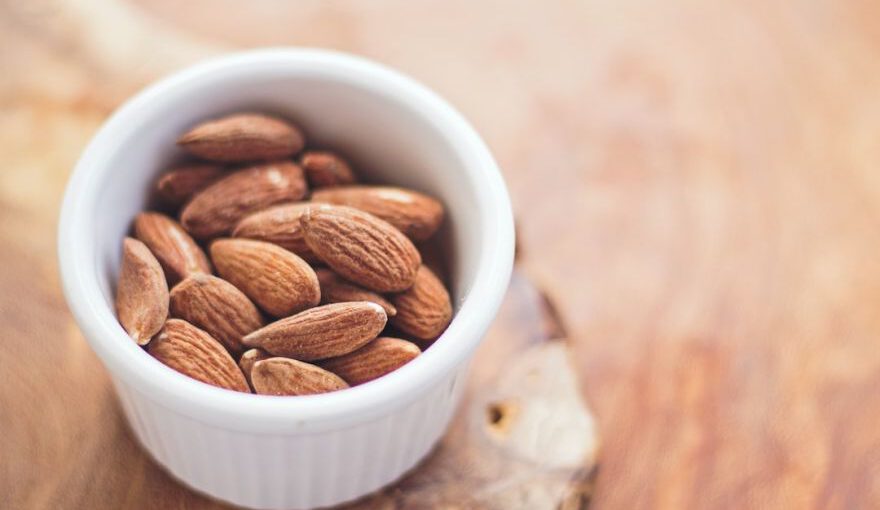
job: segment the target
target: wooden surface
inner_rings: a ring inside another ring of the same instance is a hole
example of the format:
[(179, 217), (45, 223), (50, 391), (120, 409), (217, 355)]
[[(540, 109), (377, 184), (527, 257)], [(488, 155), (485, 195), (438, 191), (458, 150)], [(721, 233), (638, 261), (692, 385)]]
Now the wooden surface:
[(272, 44), (325, 46), (364, 54), (410, 73), (453, 101), (485, 136), (503, 168), (517, 211), (526, 273), (551, 292), (571, 335), (581, 388), (594, 410), (603, 445), (591, 508), (880, 508), (880, 168), (880, 3), (869, 1), (598, 2), (322, 1), (241, 3), (233, 0), (143, 0), (136, 5), (110, 0), (73, 1), (0, 2), (0, 288), (0, 494), (30, 508), (75, 507), (111, 495), (120, 508), (143, 504), (143, 494), (160, 494), (186, 508), (205, 504), (171, 482), (141, 455), (122, 425), (102, 369), (76, 331), (59, 294), (53, 230), (66, 175), (85, 142), (114, 105), (151, 79), (204, 56), (236, 48)]

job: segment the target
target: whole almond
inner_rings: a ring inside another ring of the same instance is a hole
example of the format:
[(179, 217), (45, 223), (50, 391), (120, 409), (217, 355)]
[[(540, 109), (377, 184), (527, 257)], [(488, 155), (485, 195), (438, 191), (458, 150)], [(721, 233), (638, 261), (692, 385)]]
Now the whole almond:
[(170, 311), (172, 317), (180, 318), (204, 330), (220, 342), (236, 357), (242, 350), (241, 340), (243, 336), (260, 328), (264, 323), (260, 312), (247, 296), (232, 284), (215, 276), (204, 274), (196, 274), (179, 283), (170, 291)]
[(253, 367), (256, 362), (273, 357), (264, 351), (254, 348), (255, 349), (250, 349), (244, 352), (241, 356), (238, 363), (249, 385), (253, 388), (251, 377)]
[(379, 305), (369, 302), (350, 302), (324, 305), (309, 309), (298, 314), (272, 323), (246, 336), (243, 340), (244, 345), (251, 347), (258, 347), (272, 354), (308, 361), (339, 356), (352, 352), (377, 337), (387, 323), (387, 317), (384, 311)]
[(386, 299), (378, 294), (348, 282), (338, 276), (331, 270), (324, 268), (319, 268), (315, 270), (320, 285), (321, 293), (321, 303), (323, 304), (358, 301), (367, 301), (375, 303), (379, 305), (385, 310), (386, 314), (389, 318), (396, 315), (396, 308)]
[(169, 296), (166, 280), (160, 264), (145, 244), (133, 238), (125, 238), (123, 242), (123, 252), (115, 302), (118, 319), (125, 330), (138, 345), (145, 345), (162, 327), (168, 314)]
[(343, 158), (329, 151), (305, 151), (300, 158), (300, 165), (304, 168), (310, 185), (315, 188), (351, 184), (357, 181), (350, 166)]
[(238, 162), (276, 159), (288, 157), (302, 150), (305, 142), (303, 134), (300, 129), (290, 123), (275, 117), (252, 113), (244, 113), (231, 115), (199, 124), (178, 139), (177, 143), (189, 153), (208, 160), (223, 162)]
[(254, 213), (242, 219), (231, 233), (235, 237), (248, 238), (273, 243), (298, 255), (305, 260), (311, 263), (318, 262), (317, 258), (305, 242), (300, 221), (300, 217), (311, 204), (307, 202), (294, 203), (277, 205)]
[(307, 210), (300, 218), (307, 244), (317, 256), (342, 277), (376, 292), (395, 292), (405, 290), (413, 284), (417, 270), (421, 262), (420, 254), (410, 240), (390, 224), (368, 213), (344, 206), (316, 205)]
[(357, 350), (345, 355), (320, 362), (321, 367), (339, 376), (352, 386), (362, 384), (378, 378), (399, 368), (419, 355), (421, 351), (417, 345), (405, 340), (388, 337), (380, 337)]
[(195, 195), (181, 212), (181, 222), (184, 228), (198, 239), (208, 239), (229, 233), (244, 216), (278, 203), (297, 201), (304, 197), (307, 191), (307, 187), (302, 169), (297, 165), (288, 161), (277, 161), (243, 168), (220, 179)]
[(183, 374), (207, 384), (236, 391), (250, 392), (243, 374), (233, 359), (220, 343), (204, 331), (182, 320), (169, 318), (159, 334), (149, 345), (148, 352), (159, 361)]
[(224, 174), (223, 168), (217, 165), (209, 164), (195, 164), (175, 168), (162, 175), (156, 183), (156, 196), (163, 205), (176, 211), (195, 195), (195, 193), (205, 188)]
[(314, 270), (302, 259), (293, 253), (271, 243), (246, 239), (220, 239), (212, 243), (210, 247), (211, 256), (217, 270), (222, 277), (237, 287), (267, 313), (276, 317), (284, 317), (316, 305), (320, 302), (320, 287)]
[(151, 212), (139, 213), (134, 222), (134, 229), (136, 237), (146, 245), (156, 257), (163, 269), (169, 285), (173, 285), (179, 281), (191, 275), (200, 273), (211, 274), (211, 266), (204, 252), (178, 223), (169, 217), (162, 214)]
[(307, 395), (324, 393), (341, 390), (349, 387), (344, 380), (334, 374), (314, 365), (291, 359), (276, 357), (258, 361), (254, 364), (251, 374), (251, 379), (256, 393), (266, 395), (286, 396)]
[(420, 241), (430, 238), (441, 225), (444, 215), (444, 208), (439, 201), (422, 193), (397, 187), (383, 186), (339, 186), (314, 191), (312, 201), (349, 206), (369, 213), (388, 222), (415, 241)]
[(449, 293), (443, 284), (432, 271), (423, 265), (419, 269), (413, 286), (408, 291), (391, 296), (391, 300), (397, 309), (397, 314), (392, 321), (392, 325), (405, 333), (422, 340), (430, 340), (439, 336), (447, 328), (452, 316), (452, 308)]

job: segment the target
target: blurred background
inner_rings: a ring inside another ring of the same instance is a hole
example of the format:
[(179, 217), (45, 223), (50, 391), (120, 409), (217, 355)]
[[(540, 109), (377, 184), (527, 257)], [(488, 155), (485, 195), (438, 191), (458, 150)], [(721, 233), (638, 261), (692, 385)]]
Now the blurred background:
[(81, 150), (112, 109), (147, 83), (200, 59), (236, 49), (273, 45), (318, 46), (364, 55), (406, 72), (440, 93), (467, 116), (490, 145), (507, 179), (518, 221), (522, 273), (551, 296), (567, 329), (580, 388), (593, 410), (603, 445), (591, 508), (880, 508), (880, 178), (880, 3), (868, 1), (728, 2), (592, 1), (378, 1), (92, 0), (0, 0), (0, 453), (0, 507), (17, 508), (78, 508), (101, 500), (114, 508), (149, 507), (150, 496), (188, 508), (213, 505), (178, 486), (144, 457), (123, 425), (102, 367), (78, 333), (61, 296), (56, 265), (55, 229), (64, 184)]

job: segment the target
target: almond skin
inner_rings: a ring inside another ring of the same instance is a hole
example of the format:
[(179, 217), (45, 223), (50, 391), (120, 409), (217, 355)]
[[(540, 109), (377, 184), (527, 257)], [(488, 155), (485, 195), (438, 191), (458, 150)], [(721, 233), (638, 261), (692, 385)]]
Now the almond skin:
[(306, 310), (296, 315), (272, 323), (246, 336), (242, 342), (248, 347), (258, 347), (277, 356), (284, 356), (308, 361), (340, 356), (356, 350), (378, 336), (387, 322), (387, 317), (381, 306), (370, 302), (351, 302), (324, 305)]
[(321, 367), (338, 375), (350, 385), (354, 386), (368, 382), (394, 371), (418, 356), (421, 352), (420, 348), (414, 343), (400, 339), (388, 337), (380, 337), (357, 350), (345, 355), (320, 362)]
[(206, 332), (222, 343), (227, 350), (235, 357), (243, 351), (241, 343), (242, 337), (262, 327), (264, 322), (258, 309), (244, 293), (230, 283), (212, 275), (196, 274), (182, 281), (170, 291), (170, 311), (172, 317), (183, 319)]
[(405, 292), (393, 295), (390, 299), (397, 309), (397, 314), (392, 321), (392, 325), (401, 331), (418, 339), (425, 340), (431, 340), (439, 336), (446, 328), (451, 320), (452, 314), (452, 308), (449, 293), (443, 284), (432, 271), (423, 265), (419, 269), (413, 286)]
[(246, 351), (242, 354), (238, 364), (244, 375), (249, 385), (253, 388), (251, 377), (253, 367), (256, 362), (272, 357), (271, 355), (259, 349), (254, 348)]
[(156, 183), (156, 195), (162, 205), (176, 211), (194, 196), (197, 192), (202, 190), (225, 174), (221, 166), (210, 164), (195, 164), (175, 168), (162, 175)]
[(332, 271), (325, 268), (319, 268), (315, 270), (321, 289), (321, 303), (325, 304), (358, 301), (367, 301), (375, 303), (379, 305), (385, 310), (386, 314), (389, 318), (394, 316), (397, 312), (393, 304), (377, 293), (368, 290), (348, 282), (341, 278)]
[(412, 286), (421, 260), (420, 254), (410, 240), (390, 224), (368, 213), (344, 206), (316, 205), (307, 210), (300, 218), (307, 244), (318, 257), (343, 278), (380, 293), (402, 291)]
[(302, 169), (297, 165), (288, 161), (277, 161), (246, 167), (234, 172), (222, 178), (195, 195), (181, 212), (181, 225), (197, 239), (204, 240), (209, 239), (229, 233), (241, 219), (251, 213), (279, 203), (301, 200), (307, 192), (307, 187)]
[(386, 186), (339, 186), (315, 191), (312, 196), (312, 201), (349, 206), (369, 213), (388, 222), (415, 241), (422, 241), (431, 237), (438, 229), (444, 218), (444, 209), (441, 203), (435, 199), (424, 194), (403, 188)]
[(148, 352), (159, 361), (183, 374), (207, 384), (235, 391), (250, 392), (243, 374), (233, 359), (220, 343), (205, 332), (182, 320), (169, 318), (159, 334), (149, 345)]
[(191, 154), (207, 160), (222, 162), (238, 162), (268, 160), (289, 157), (303, 149), (305, 141), (302, 131), (292, 124), (278, 118), (254, 113), (244, 113), (231, 115), (199, 124), (177, 140), (178, 145)]
[(287, 396), (308, 395), (332, 392), (348, 388), (344, 380), (334, 374), (314, 365), (291, 359), (276, 357), (258, 361), (254, 364), (251, 374), (251, 379), (256, 393), (266, 395)]
[(319, 262), (317, 258), (305, 242), (300, 221), (300, 217), (311, 204), (306, 202), (299, 202), (274, 206), (252, 214), (242, 219), (233, 231), (232, 236), (257, 240), (273, 243), (296, 254), (310, 263)]
[(125, 330), (138, 345), (145, 345), (162, 327), (168, 314), (169, 294), (165, 276), (158, 261), (145, 244), (133, 238), (125, 238), (123, 242), (123, 252), (115, 303), (118, 319)]
[(305, 151), (300, 158), (300, 165), (304, 168), (310, 185), (316, 188), (352, 184), (356, 182), (356, 178), (349, 164), (342, 158), (336, 154), (328, 151)]
[(300, 257), (274, 244), (246, 239), (221, 239), (212, 243), (210, 247), (211, 256), (217, 270), (222, 277), (237, 287), (261, 308), (269, 314), (276, 317), (284, 317), (316, 305), (320, 302), (320, 287), (314, 270)]
[(156, 257), (163, 269), (169, 285), (173, 285), (179, 281), (193, 274), (211, 274), (211, 266), (204, 252), (180, 225), (169, 217), (152, 211), (138, 214), (134, 222), (134, 229), (136, 237), (144, 243)]

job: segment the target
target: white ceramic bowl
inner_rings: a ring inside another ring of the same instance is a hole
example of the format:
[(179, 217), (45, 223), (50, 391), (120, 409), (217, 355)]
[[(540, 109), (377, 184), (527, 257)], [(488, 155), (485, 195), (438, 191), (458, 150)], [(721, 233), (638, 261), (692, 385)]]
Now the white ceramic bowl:
[[(105, 123), (84, 152), (70, 180), (60, 217), (59, 256), (65, 295), (80, 328), (109, 371), (132, 430), (149, 453), (173, 475), (198, 491), (239, 505), (256, 508), (311, 508), (331, 505), (361, 497), (397, 479), (427, 455), (444, 432), (459, 400), (469, 361), (497, 311), (511, 274), (514, 240), (512, 216), (507, 192), (495, 162), (478, 134), (451, 106), (420, 84), (385, 67), (357, 57), (322, 50), (272, 49), (234, 54), (204, 62), (159, 81), (128, 101)], [(255, 109), (282, 114), (302, 125), (310, 142), (341, 149), (370, 180), (415, 188), (441, 198), (449, 214), (441, 234), (448, 245), (455, 316), (446, 333), (420, 357), (384, 378), (345, 391), (309, 397), (271, 397), (234, 393), (197, 382), (160, 364), (131, 341), (116, 320), (112, 303), (122, 241), (135, 214), (145, 207), (147, 192), (157, 175), (181, 155), (174, 143), (178, 135), (200, 120), (234, 111)]]

